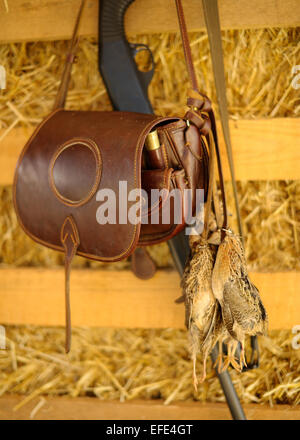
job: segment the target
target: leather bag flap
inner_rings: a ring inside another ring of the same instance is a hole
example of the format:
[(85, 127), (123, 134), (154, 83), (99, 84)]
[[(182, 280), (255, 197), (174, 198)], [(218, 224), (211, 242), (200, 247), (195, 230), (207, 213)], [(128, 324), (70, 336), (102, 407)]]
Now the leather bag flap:
[[(141, 189), (141, 171), (142, 151), (146, 136), (153, 127), (178, 120), (178, 118), (163, 118), (152, 115), (127, 112), (90, 112), (57, 110), (48, 116), (35, 131), (24, 148), (17, 165), (14, 183), (14, 204), (20, 223), (27, 234), (36, 241), (51, 248), (63, 251), (60, 239), (60, 230), (66, 218), (71, 215), (76, 224), (80, 239), (77, 254), (90, 258), (103, 261), (116, 261), (126, 257), (132, 253), (138, 241), (140, 232), (140, 224), (129, 223), (126, 215), (133, 205), (137, 206), (137, 201), (128, 201), (129, 192)], [(109, 217), (109, 222), (102, 221), (104, 217)], [(124, 182), (120, 188), (120, 182)]]

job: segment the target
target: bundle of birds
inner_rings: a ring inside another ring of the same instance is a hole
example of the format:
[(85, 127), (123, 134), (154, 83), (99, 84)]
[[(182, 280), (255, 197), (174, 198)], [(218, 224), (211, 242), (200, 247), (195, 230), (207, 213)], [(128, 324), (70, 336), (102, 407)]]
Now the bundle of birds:
[[(208, 356), (219, 339), (222, 342), (233, 340), (231, 336), (224, 325), (222, 318), (221, 308), (213, 293), (212, 286), (212, 277), (216, 253), (216, 246), (212, 245), (200, 235), (197, 240), (192, 239), (191, 251), (191, 255), (185, 267), (184, 273), (182, 278), (181, 285), (185, 302), (185, 324), (189, 332), (189, 348), (193, 364), (193, 381), (196, 391), (198, 383), (196, 368), (197, 353), (202, 353), (203, 357), (203, 369), (200, 382), (203, 382), (206, 376), (206, 364)], [(219, 372), (222, 368), (222, 356), (220, 352), (217, 361)]]
[[(246, 363), (244, 347), (245, 335), (265, 334), (267, 327), (267, 315), (259, 296), (257, 288), (250, 282), (247, 273), (245, 258), (242, 244), (239, 238), (230, 230), (225, 231), (225, 236), (220, 244), (220, 231), (210, 229), (210, 234), (207, 239), (202, 236), (190, 236), (190, 245), (191, 253), (185, 268), (181, 283), (185, 305), (185, 324), (189, 332), (189, 348), (193, 364), (193, 381), (196, 391), (198, 383), (196, 368), (197, 353), (202, 353), (203, 359), (203, 369), (200, 382), (204, 381), (206, 374), (206, 364), (208, 356), (217, 342), (219, 343), (219, 353), (214, 366), (218, 368), (219, 372), (225, 371), (230, 365), (240, 372)], [(239, 359), (234, 358), (239, 343), (242, 345)], [(227, 345), (227, 355), (223, 355), (223, 344)]]
[[(203, 370), (200, 381), (204, 381), (206, 374), (206, 366), (207, 358), (216, 343), (219, 342), (219, 353), (213, 367), (217, 367), (219, 372), (224, 371), (231, 365), (240, 372), (246, 364), (245, 353), (245, 335), (252, 335), (265, 334), (267, 329), (267, 314), (260, 298), (258, 290), (249, 279), (246, 266), (246, 262), (242, 241), (227, 226), (228, 219), (222, 169), (219, 152), (210, 134), (211, 143), (209, 167), (209, 182), (206, 203), (204, 207), (204, 221), (203, 230), (200, 235), (190, 235), (189, 239), (190, 249), (190, 257), (187, 262), (184, 271), (181, 284), (186, 311), (185, 323), (189, 333), (189, 346), (191, 357), (193, 361), (193, 381), (196, 391), (198, 383), (196, 368), (197, 353), (202, 353), (203, 359)], [(214, 162), (215, 148), (218, 155), (218, 167), (221, 193), (219, 198), (214, 172)], [(241, 348), (239, 359), (235, 358), (237, 348), (240, 342)], [(223, 344), (227, 345), (227, 355), (223, 356)]]

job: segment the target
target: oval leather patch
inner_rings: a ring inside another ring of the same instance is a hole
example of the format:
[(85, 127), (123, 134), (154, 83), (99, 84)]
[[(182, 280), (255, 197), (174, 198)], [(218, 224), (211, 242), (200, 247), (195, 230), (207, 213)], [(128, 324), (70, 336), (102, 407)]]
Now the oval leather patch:
[(68, 205), (75, 206), (79, 206), (87, 202), (95, 193), (98, 187), (100, 180), (102, 168), (100, 152), (96, 144), (92, 141), (88, 139), (73, 139), (59, 147), (52, 158), (49, 171), (51, 188), (59, 200)]

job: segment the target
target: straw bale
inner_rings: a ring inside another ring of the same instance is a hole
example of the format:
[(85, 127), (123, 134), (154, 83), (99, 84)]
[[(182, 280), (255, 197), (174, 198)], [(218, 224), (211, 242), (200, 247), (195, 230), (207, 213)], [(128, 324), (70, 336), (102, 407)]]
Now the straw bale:
[[(12, 393), (24, 395), (23, 405), (37, 396), (92, 396), (104, 400), (161, 399), (167, 404), (177, 400), (194, 400), (212, 402), (224, 402), (224, 397), (218, 380), (209, 360), (207, 379), (195, 393), (192, 381), (192, 364), (187, 351), (187, 333), (183, 330), (168, 329), (158, 330), (92, 328), (75, 328), (73, 332), (72, 350), (67, 356), (64, 352), (64, 328), (42, 328), (30, 326), (10, 326), (6, 328), (8, 341), (6, 351), (0, 351), (0, 396), (6, 393)], [(242, 403), (259, 403), (272, 405), (279, 403), (295, 405), (300, 404), (300, 351), (292, 348), (292, 333), (288, 331), (272, 331), (269, 337), (259, 338), (261, 357), (260, 368), (242, 373), (231, 371), (232, 378)]]
[[(232, 118), (249, 118), (285, 116), (296, 117), (300, 111), (300, 100), (297, 91), (291, 87), (292, 67), (298, 63), (300, 50), (299, 39), (300, 28), (286, 29), (285, 28), (254, 30), (231, 30), (223, 31), (223, 43), (229, 111)], [(51, 110), (58, 85), (68, 44), (65, 40), (54, 42), (15, 43), (0, 45), (0, 61), (7, 71), (7, 89), (1, 92), (0, 117), (2, 128), (8, 128), (17, 120), (17, 125), (36, 124)], [(162, 115), (183, 114), (185, 102), (188, 77), (184, 61), (180, 36), (176, 34), (163, 33), (150, 35), (140, 35), (129, 39), (137, 43), (148, 44), (153, 53), (156, 67), (154, 76), (149, 88), (149, 97), (156, 113)], [(74, 65), (71, 84), (66, 108), (88, 110), (109, 110), (111, 106), (97, 67), (98, 46), (93, 39), (82, 39), (79, 45), (78, 56), (78, 63)], [(210, 56), (206, 32), (190, 33), (191, 44), (200, 88), (216, 102)], [(149, 63), (146, 55), (140, 54), (138, 58), (140, 70), (146, 70)]]

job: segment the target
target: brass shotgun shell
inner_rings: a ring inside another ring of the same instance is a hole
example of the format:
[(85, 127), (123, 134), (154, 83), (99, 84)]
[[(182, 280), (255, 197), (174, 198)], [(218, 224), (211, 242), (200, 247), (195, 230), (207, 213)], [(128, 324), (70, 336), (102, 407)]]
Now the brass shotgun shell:
[(154, 130), (147, 135), (145, 143), (146, 149), (149, 151), (156, 150), (160, 148), (160, 142), (158, 137), (157, 130)]

